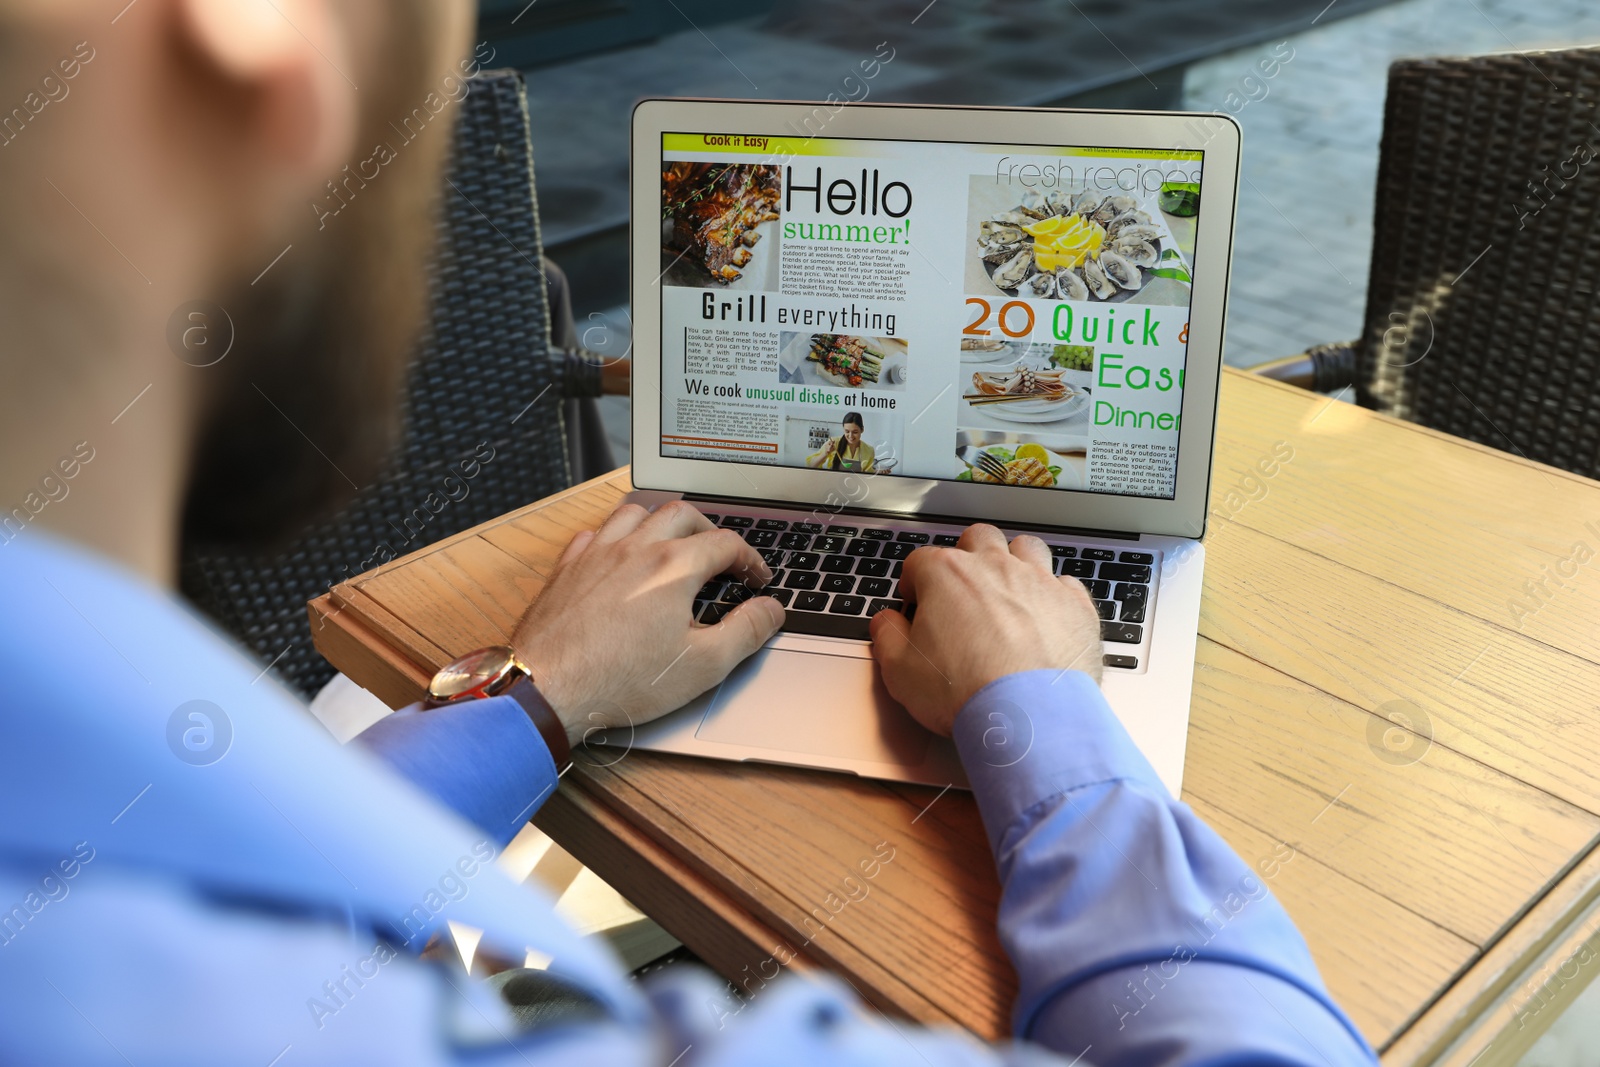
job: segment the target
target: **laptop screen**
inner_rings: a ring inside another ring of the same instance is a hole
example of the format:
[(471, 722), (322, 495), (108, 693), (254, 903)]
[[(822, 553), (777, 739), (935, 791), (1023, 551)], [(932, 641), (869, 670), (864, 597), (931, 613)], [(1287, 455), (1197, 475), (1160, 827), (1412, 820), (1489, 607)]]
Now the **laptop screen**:
[(664, 134), (661, 147), (662, 456), (971, 482), (999, 486), (1173, 499), (1203, 154), (1199, 151), (825, 138), (740, 131)]

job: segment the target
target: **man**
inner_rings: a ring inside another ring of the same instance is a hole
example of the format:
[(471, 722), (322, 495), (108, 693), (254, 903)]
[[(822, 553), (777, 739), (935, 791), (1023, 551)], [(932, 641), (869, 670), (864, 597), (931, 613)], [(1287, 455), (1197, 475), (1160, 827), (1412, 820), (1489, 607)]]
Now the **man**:
[[(621, 509), (568, 547), (557, 573), (509, 637), (561, 725), (548, 743), (517, 697), (498, 696), (394, 714), (341, 750), (255, 665), (197, 621), (171, 594), (180, 539), (265, 540), (368, 476), (391, 434), (398, 364), (417, 321), (427, 200), (438, 181), (447, 106), (472, 24), (467, 4), (406, 0), (0, 0), (0, 156), (0, 406), (0, 673), (7, 681), (0, 808), (0, 1063), (1025, 1063), (1047, 1056), (1034, 1045), (998, 1049), (872, 1016), (831, 981), (781, 980), (736, 1014), (711, 978), (679, 975), (642, 991), (488, 861), (559, 783), (554, 755), (595, 723), (659, 716), (713, 685), (774, 633), (783, 616), (774, 599), (755, 596), (711, 628), (688, 622), (692, 592), (710, 575), (734, 570), (759, 587), (769, 573), (752, 549), (683, 506)], [(903, 589), (920, 606), (913, 624), (892, 611), (873, 619), (874, 646), (888, 689), (930, 729), (954, 735), (968, 765), (1002, 879), (1001, 935), (1020, 973), (1017, 1034), (1088, 1064), (1371, 1064), (1373, 1054), (1324, 991), (1305, 946), (1258, 876), (1164, 790), (1099, 697), (1097, 624), (1081, 586), (1052, 578), (1042, 544), (976, 525), (955, 549), (920, 549), (906, 561)], [(488, 986), (418, 954), (451, 921), (484, 930), (483, 953), (548, 963), (536, 977), (557, 1011), (516, 1021)], [(1002, 770), (980, 759), (994, 714), (1028, 715), (1036, 735), (1028, 757)], [(196, 300), (228, 311), (232, 345), (214, 362), (181, 343)], [(348, 184), (345, 168), (394, 140), (389, 123), (425, 105), (435, 120)]]

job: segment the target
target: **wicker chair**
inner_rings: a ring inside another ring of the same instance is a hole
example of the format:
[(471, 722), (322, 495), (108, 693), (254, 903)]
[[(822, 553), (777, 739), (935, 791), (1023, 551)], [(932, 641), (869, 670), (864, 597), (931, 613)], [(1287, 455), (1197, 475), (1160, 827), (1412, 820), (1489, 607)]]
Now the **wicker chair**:
[[(336, 673), (313, 647), (305, 606), (309, 599), (392, 554), (407, 553), (572, 484), (577, 452), (594, 453), (594, 440), (577, 441), (571, 425), (579, 398), (600, 394), (600, 368), (576, 349), (551, 348), (551, 307), (566, 308), (567, 321), (554, 323), (559, 344), (573, 345), (570, 317), (558, 272), (542, 258), (526, 99), (520, 74), (500, 70), (477, 75), (458, 118), (439, 225), (439, 244), (427, 273), (432, 318), (411, 364), (401, 439), (383, 474), (333, 517), (304, 530), (291, 547), (269, 558), (185, 549), (181, 583), (184, 593), (305, 696), (311, 696)], [(454, 500), (463, 460), (478, 467), (462, 500)], [(427, 502), (445, 504), (435, 513)]]
[(1355, 384), (1359, 404), (1590, 477), (1600, 476), (1600, 307), (1594, 289), (1600, 270), (1600, 47), (1573, 50), (1398, 61), (1390, 69), (1374, 218), (1374, 239), (1363, 333), (1356, 342), (1323, 346), (1252, 370), (1323, 392)]

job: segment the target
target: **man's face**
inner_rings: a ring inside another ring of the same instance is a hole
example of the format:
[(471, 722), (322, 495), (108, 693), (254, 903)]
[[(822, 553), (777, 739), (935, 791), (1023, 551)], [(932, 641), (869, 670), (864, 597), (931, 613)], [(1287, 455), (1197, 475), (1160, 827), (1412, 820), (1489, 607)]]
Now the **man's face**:
[[(191, 546), (264, 548), (286, 539), (372, 481), (395, 439), (405, 369), (427, 309), (423, 267), (434, 243), (434, 220), (451, 129), (461, 108), (461, 59), (469, 53), (462, 5), (409, 0), (385, 4), (381, 30), (389, 39), (372, 53), (381, 58), (361, 80), (359, 130), (347, 168), (326, 176), (331, 184), (294, 224), (291, 248), (262, 278), (251, 280), (276, 250), (258, 249), (218, 284), (216, 298), (233, 320), (236, 342), (210, 382), (184, 514), (184, 541)], [(446, 106), (408, 141), (394, 126), (421, 107), (427, 115), (429, 97)], [(380, 167), (370, 162), (380, 144), (393, 153)]]

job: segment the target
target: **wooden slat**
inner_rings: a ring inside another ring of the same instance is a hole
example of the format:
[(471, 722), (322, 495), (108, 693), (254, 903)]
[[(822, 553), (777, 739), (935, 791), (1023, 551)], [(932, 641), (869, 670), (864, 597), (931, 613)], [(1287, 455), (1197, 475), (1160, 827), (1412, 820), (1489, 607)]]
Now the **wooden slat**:
[[(1600, 629), (1593, 624), (1600, 590), (1600, 483), (1349, 405), (1232, 372), (1224, 375), (1218, 422), (1218, 463), (1213, 477), (1212, 520), (1207, 532), (1208, 558), (1221, 546), (1228, 520), (1254, 529), (1591, 661), (1600, 661)], [(1547, 598), (1540, 609), (1522, 617), (1511, 609), (1514, 598), (1532, 604), (1522, 585), (1569, 556), (1580, 541), (1597, 555)], [(1266, 496), (1239, 506), (1225, 494), (1251, 487), (1243, 479), (1281, 440), (1294, 449), (1294, 458), (1263, 480)]]
[[(1004, 1033), (1015, 988), (1010, 966), (1000, 947), (991, 921), (929, 922), (929, 916), (993, 916), (999, 893), (992, 862), (971, 795), (950, 791), (928, 807), (940, 791), (928, 789), (918, 808), (881, 783), (805, 770), (766, 768), (637, 754), (616, 764), (612, 772), (623, 780), (601, 786), (607, 796), (622, 798), (635, 821), (658, 845), (699, 868), (708, 882), (800, 949), (848, 976), (863, 993), (925, 1022), (953, 1022), (989, 1036)], [(945, 960), (937, 973), (926, 970), (927, 959)], [(884, 851), (894, 854), (889, 862), (873, 862)], [(860, 899), (841, 906), (839, 901), (853, 893)], [(765, 842), (758, 851), (749, 849), (752, 839)]]
[[(1276, 837), (1480, 947), (1486, 945), (1600, 833), (1600, 818), (1440, 745), (1431, 745), (1417, 762), (1402, 766), (1379, 760), (1368, 743), (1368, 723), (1384, 721), (1307, 684), (1205, 639), (1200, 643), (1184, 794), (1196, 796)], [(1333, 913), (1308, 916), (1310, 923), (1343, 923), (1349, 917)]]
[[(1369, 1038), (1378, 1042), (1399, 1031), (1431, 996), (1476, 956), (1476, 946), (1307, 854), (1298, 851), (1267, 884), (1301, 929), (1334, 997)], [(1197, 798), (1190, 798), (1192, 808), (1258, 871), (1255, 861), (1277, 857), (1280, 840)]]
[(1596, 814), (1600, 812), (1600, 777), (1594, 773), (1593, 753), (1600, 752), (1600, 717), (1593, 714), (1600, 683), (1600, 664), (1518, 634), (1501, 623), (1457, 610), (1441, 610), (1432, 599), (1321, 556), (1287, 549), (1271, 537), (1240, 525), (1219, 532), (1209, 548), (1201, 634), (1341, 699), (1382, 714), (1387, 706), (1414, 718), (1420, 709), (1431, 729), (1432, 742), (1468, 755)]

